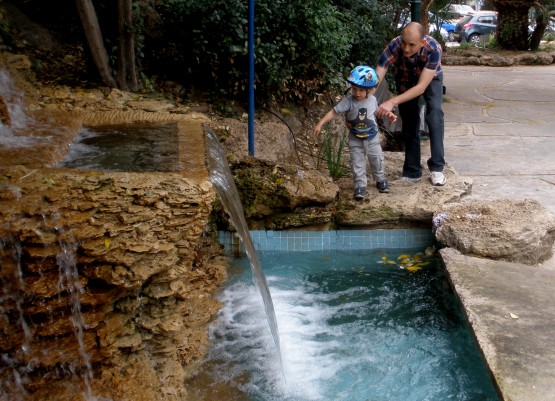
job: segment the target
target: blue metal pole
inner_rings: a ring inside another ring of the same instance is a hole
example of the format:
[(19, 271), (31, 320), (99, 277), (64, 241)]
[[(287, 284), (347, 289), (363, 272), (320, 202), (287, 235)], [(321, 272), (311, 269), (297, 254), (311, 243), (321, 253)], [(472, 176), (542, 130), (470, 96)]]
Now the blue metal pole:
[(248, 86), (249, 93), (248, 116), (248, 152), (250, 156), (254, 156), (254, 107), (255, 103), (254, 94), (254, 81), (255, 77), (254, 70), (254, 10), (255, 0), (249, 0), (248, 7), (248, 63), (249, 67)]

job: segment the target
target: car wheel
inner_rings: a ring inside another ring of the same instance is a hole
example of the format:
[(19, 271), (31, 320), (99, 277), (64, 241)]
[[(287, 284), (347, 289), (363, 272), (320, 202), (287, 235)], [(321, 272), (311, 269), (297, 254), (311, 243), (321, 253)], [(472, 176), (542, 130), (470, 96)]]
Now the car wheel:
[(454, 31), (449, 31), (448, 34), (448, 41), (453, 42), (455, 41), (455, 35)]
[(481, 42), (479, 34), (473, 34), (469, 37), (468, 42), (474, 45), (475, 46), (479, 46)]

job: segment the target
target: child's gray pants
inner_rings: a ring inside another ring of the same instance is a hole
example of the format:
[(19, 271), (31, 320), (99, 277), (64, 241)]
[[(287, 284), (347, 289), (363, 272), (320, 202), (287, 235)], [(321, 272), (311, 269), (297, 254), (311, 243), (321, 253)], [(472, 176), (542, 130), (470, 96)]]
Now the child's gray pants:
[(360, 187), (365, 188), (367, 187), (366, 165), (366, 158), (369, 161), (373, 178), (375, 182), (385, 181), (384, 166), (384, 158), (380, 142), (379, 135), (377, 135), (371, 139), (362, 139), (358, 138), (353, 134), (349, 132), (349, 144), (351, 167), (353, 175), (354, 185), (355, 189)]

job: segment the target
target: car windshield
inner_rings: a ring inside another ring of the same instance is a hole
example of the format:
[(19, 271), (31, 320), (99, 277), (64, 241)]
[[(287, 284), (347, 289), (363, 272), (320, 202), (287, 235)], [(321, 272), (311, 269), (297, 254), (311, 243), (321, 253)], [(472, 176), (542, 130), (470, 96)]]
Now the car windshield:
[(468, 13), (469, 12), (473, 12), (474, 10), (471, 6), (465, 5), (456, 5), (455, 9), (460, 12)]
[(471, 15), (467, 15), (461, 19), (457, 25), (461, 25), (462, 26), (471, 20), (473, 16)]

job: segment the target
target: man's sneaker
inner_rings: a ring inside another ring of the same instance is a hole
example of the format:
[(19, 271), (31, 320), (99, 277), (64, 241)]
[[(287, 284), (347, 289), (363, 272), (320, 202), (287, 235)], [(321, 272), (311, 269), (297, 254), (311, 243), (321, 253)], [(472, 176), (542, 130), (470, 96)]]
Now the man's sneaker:
[(438, 186), (442, 186), (445, 184), (446, 180), (445, 176), (443, 173), (443, 172), (436, 171), (432, 171), (431, 174), (431, 181), (433, 185)]
[(365, 188), (361, 187), (355, 189), (354, 196), (355, 199), (360, 200), (364, 199), (365, 193)]
[(413, 178), (404, 176), (398, 180), (396, 181), (401, 182), (405, 182), (416, 183), (420, 181), (421, 181), (421, 177), (415, 178)]
[(390, 191), (389, 187), (388, 182), (384, 180), (385, 181), (380, 181), (376, 183), (376, 186), (380, 193), (389, 193)]

